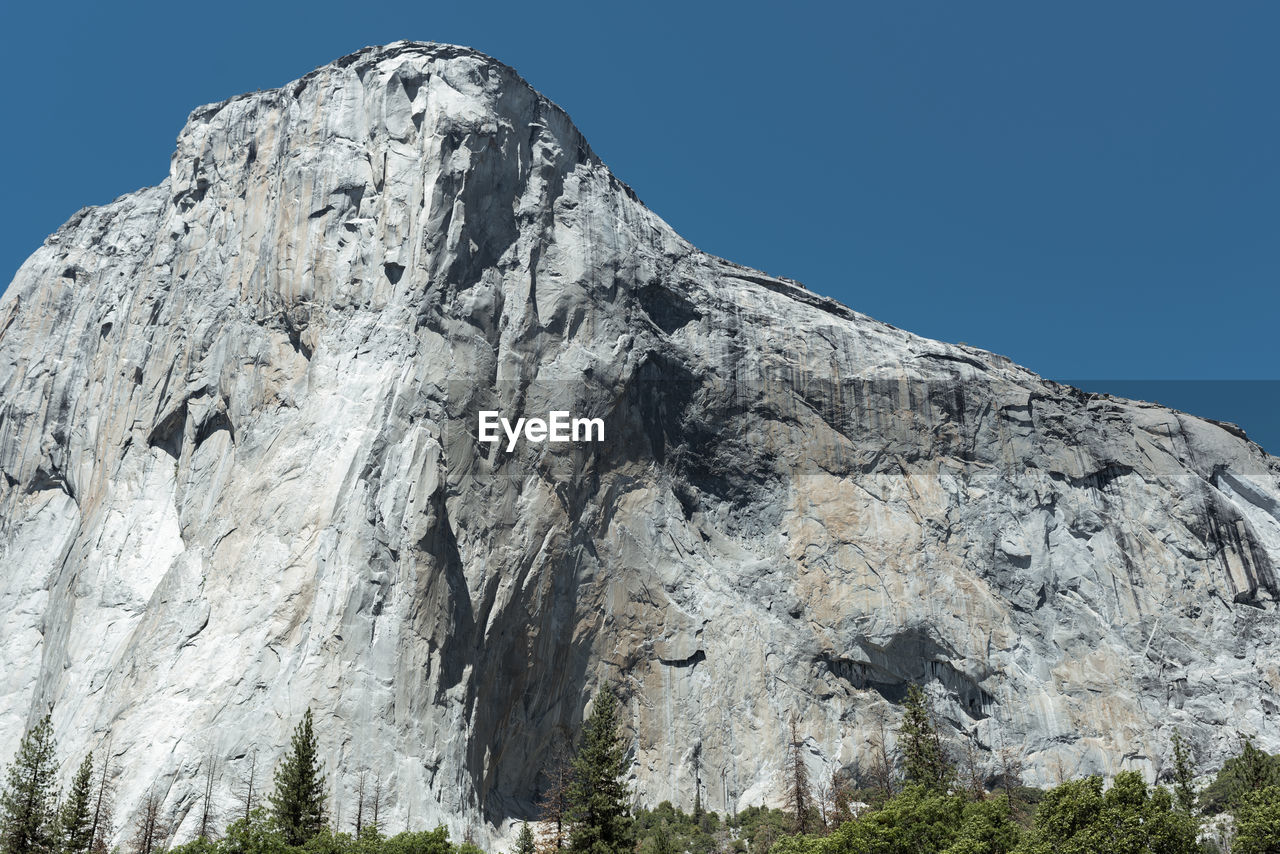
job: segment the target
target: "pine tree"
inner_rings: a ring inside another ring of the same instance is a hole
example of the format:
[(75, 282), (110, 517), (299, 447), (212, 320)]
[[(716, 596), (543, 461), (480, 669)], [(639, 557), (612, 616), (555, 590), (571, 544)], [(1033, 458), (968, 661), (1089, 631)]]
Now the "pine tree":
[(807, 833), (811, 829), (814, 800), (809, 784), (807, 768), (804, 761), (804, 741), (799, 737), (797, 720), (793, 713), (790, 723), (790, 741), (788, 747), (787, 790), (787, 805), (794, 818), (796, 833)]
[(1240, 781), (1246, 792), (1258, 791), (1269, 785), (1275, 785), (1276, 775), (1276, 766), (1272, 757), (1254, 745), (1251, 737), (1246, 737), (1239, 757)]
[(522, 823), (518, 836), (515, 849), (513, 854), (535, 854), (536, 850), (533, 833), (528, 821)]
[(295, 729), (291, 742), (291, 748), (275, 775), (275, 790), (270, 799), (272, 811), (288, 845), (302, 845), (325, 826), (325, 780), (318, 755), (318, 743), (314, 732), (312, 712), (309, 708)]
[(918, 685), (911, 684), (904, 701), (904, 712), (899, 738), (905, 761), (905, 775), (908, 781), (920, 784), (933, 789), (944, 789), (953, 780), (954, 770), (946, 758), (939, 733), (933, 720), (926, 695)]
[(50, 716), (46, 715), (39, 723), (24, 735), (14, 762), (9, 768), (4, 790), (0, 794), (0, 849), (6, 854), (47, 854), (56, 850), (57, 834), (56, 745), (53, 734)]
[(675, 847), (673, 843), (665, 821), (659, 824), (655, 832), (653, 850), (653, 854), (676, 854)]
[(1174, 772), (1173, 790), (1176, 803), (1180, 810), (1189, 814), (1193, 812), (1195, 800), (1195, 795), (1193, 782), (1194, 774), (1192, 757), (1188, 748), (1179, 731), (1175, 729), (1172, 740)]
[(90, 849), (93, 841), (93, 799), (92, 772), (93, 758), (91, 753), (84, 758), (73, 779), (70, 791), (60, 811), (59, 820), (62, 851), (66, 854), (82, 854)]
[(630, 793), (624, 779), (628, 766), (625, 750), (618, 731), (616, 699), (610, 691), (603, 689), (596, 696), (591, 714), (586, 724), (582, 743), (573, 763), (573, 778), (568, 791), (566, 815), (572, 827), (568, 849), (576, 854), (632, 854), (635, 846), (635, 832), (629, 806)]

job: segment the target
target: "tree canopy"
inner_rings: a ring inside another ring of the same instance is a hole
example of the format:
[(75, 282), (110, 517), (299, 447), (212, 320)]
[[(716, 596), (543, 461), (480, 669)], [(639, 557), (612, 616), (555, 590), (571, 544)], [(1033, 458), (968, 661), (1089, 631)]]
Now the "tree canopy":
[(633, 821), (630, 810), (630, 792), (625, 780), (629, 764), (618, 727), (616, 698), (609, 689), (601, 689), (597, 694), (583, 732), (582, 741), (572, 765), (572, 781), (568, 789), (566, 817), (570, 825), (569, 850), (575, 854), (633, 854), (635, 843)]
[(325, 779), (318, 754), (318, 747), (311, 710), (307, 709), (302, 719), (296, 727), (291, 740), (291, 748), (275, 773), (275, 789), (270, 798), (272, 812), (280, 833), (288, 845), (302, 845), (318, 833), (325, 824)]

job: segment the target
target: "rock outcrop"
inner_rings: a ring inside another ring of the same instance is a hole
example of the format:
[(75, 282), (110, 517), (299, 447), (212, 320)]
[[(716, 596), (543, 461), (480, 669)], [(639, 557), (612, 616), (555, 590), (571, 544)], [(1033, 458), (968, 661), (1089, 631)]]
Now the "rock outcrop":
[[(266, 768), (305, 706), (314, 709), (339, 809), (364, 769), (385, 780), (390, 829), (444, 823), (482, 838), (531, 813), (544, 770), (571, 736), (596, 685), (614, 683), (623, 702), (640, 800), (692, 803), (695, 784), (714, 810), (777, 800), (789, 715), (799, 718), (815, 775), (867, 764), (871, 738), (913, 681), (926, 685), (955, 744), (970, 743), (993, 775), (1000, 748), (1021, 753), (1029, 782), (1134, 767), (1159, 775), (1173, 728), (1221, 757), (1237, 731), (1280, 750), (1277, 566), (1280, 562), (1280, 465), (1231, 426), (1054, 384), (989, 352), (916, 338), (785, 281), (704, 254), (679, 237), (604, 166), (564, 113), (501, 63), (467, 48), (403, 42), (350, 55), (281, 89), (242, 96), (192, 112), (162, 184), (78, 213), (26, 261), (0, 303), (0, 741), (10, 756), (24, 727), (51, 707), (67, 773), (84, 750), (109, 748), (122, 817), (153, 790), (186, 838), (207, 762), (218, 761), (218, 799), (227, 806), (255, 750)], [(606, 422), (605, 442), (499, 448), (476, 440), (477, 410), (536, 416), (558, 408)]]

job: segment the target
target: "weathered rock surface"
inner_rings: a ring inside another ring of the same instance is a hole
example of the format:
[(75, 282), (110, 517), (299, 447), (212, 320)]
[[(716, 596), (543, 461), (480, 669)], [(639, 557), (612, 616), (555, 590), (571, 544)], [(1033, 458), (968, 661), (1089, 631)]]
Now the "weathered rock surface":
[[(1277, 578), (1280, 555), (1280, 465), (1232, 428), (1142, 403), (1092, 396), (1047, 381), (995, 354), (916, 338), (779, 279), (698, 252), (613, 177), (562, 112), (501, 63), (466, 48), (400, 43), (353, 54), (288, 86), (196, 109), (181, 135), (165, 182), (76, 215), (24, 264), (0, 305), (0, 746), (10, 755), (23, 728), (51, 705), (67, 773), (84, 750), (111, 747), (123, 817), (153, 785), (189, 834), (204, 762), (219, 759), (218, 799), (227, 806), (255, 748), (268, 766), (306, 705), (315, 709), (336, 792), (350, 791), (363, 768), (386, 779), (392, 830), (441, 822), (485, 836), (512, 816), (529, 816), (544, 768), (603, 679), (620, 685), (635, 752), (635, 784), (641, 800), (692, 803), (696, 768), (707, 804), (719, 810), (777, 798), (786, 722), (794, 710), (809, 737), (814, 774), (868, 760), (869, 738), (911, 681), (926, 683), (956, 740), (1022, 752), (1030, 781), (1134, 766), (1158, 774), (1174, 727), (1219, 756), (1236, 730), (1280, 750)], [(524, 443), (511, 455), (476, 443), (473, 414), (481, 406), (532, 416), (559, 406), (607, 420), (607, 442), (570, 448)]]

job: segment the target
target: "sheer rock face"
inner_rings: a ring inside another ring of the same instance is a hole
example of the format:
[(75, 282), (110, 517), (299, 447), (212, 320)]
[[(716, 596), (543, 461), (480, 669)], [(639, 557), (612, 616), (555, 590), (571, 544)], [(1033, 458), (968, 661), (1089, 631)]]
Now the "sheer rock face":
[[(51, 706), (67, 774), (84, 751), (109, 747), (122, 822), (150, 789), (164, 794), (166, 815), (190, 832), (205, 764), (215, 758), (225, 818), (256, 749), (261, 780), (305, 707), (315, 710), (335, 800), (349, 820), (356, 775), (367, 768), (385, 781), (390, 830), (443, 822), (483, 838), (531, 811), (543, 777), (598, 684), (614, 683), (623, 702), (640, 800), (692, 803), (696, 776), (715, 810), (778, 799), (788, 716), (800, 717), (815, 776), (870, 762), (870, 740), (912, 681), (926, 685), (955, 744), (972, 743), (991, 774), (1001, 747), (1022, 754), (1029, 782), (1136, 767), (1158, 775), (1174, 728), (1220, 756), (1237, 730), (1280, 750), (1277, 566), (1280, 562), (1280, 466), (1234, 429), (1152, 405), (1081, 394), (980, 350), (919, 339), (780, 280), (701, 253), (674, 233), (604, 167), (565, 115), (504, 65), (466, 48), (399, 43), (343, 58), (289, 86), (196, 109), (182, 132), (165, 182), (76, 215), (24, 264), (0, 305), (0, 743), (10, 755), (24, 727)], [(475, 440), (476, 408), (535, 416), (559, 407), (607, 421), (605, 443), (496, 449)]]

